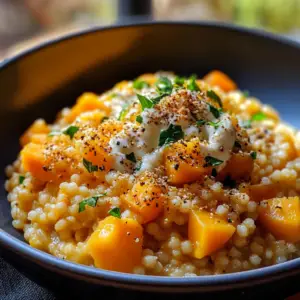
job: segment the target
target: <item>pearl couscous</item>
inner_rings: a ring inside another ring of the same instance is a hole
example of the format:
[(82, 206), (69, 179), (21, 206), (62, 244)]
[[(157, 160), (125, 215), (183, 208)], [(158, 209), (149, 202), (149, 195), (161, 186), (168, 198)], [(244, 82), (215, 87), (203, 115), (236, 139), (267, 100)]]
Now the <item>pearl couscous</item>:
[(5, 184), (15, 229), (24, 231), (24, 236), (30, 245), (60, 258), (103, 269), (137, 274), (186, 277), (237, 272), (281, 263), (300, 256), (300, 133), (282, 122), (274, 109), (255, 98), (240, 91), (229, 77), (219, 71), (213, 71), (202, 79), (191, 76), (187, 78), (164, 72), (143, 75), (132, 81), (122, 81), (100, 96), (90, 93), (84, 93), (72, 108), (63, 109), (53, 124), (48, 124), (42, 119), (36, 120), (20, 139), (22, 149), (17, 160), (6, 168), (8, 179)]

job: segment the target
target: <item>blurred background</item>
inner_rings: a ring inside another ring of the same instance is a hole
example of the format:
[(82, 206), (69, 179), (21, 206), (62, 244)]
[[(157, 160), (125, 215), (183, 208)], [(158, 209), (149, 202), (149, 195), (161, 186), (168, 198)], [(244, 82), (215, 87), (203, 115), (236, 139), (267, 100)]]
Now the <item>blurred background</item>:
[(25, 0), (0, 0), (0, 59), (6, 57), (42, 41), (71, 31), (96, 25), (105, 25), (146, 20), (207, 20), (233, 23), (249, 27), (262, 28), (266, 30), (279, 33), (300, 41), (300, 0), (26, 0)]

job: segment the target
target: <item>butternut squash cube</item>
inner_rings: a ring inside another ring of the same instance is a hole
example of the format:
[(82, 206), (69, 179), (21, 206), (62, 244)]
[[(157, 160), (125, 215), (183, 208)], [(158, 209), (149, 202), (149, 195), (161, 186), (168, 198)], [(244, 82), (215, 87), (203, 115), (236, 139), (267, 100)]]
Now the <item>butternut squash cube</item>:
[(46, 122), (42, 119), (38, 119), (29, 127), (21, 137), (20, 139), (20, 143), (22, 147), (23, 147), (34, 139), (34, 142), (36, 142), (40, 143), (40, 139), (38, 138), (41, 138), (41, 142), (43, 142), (45, 139), (46, 133), (47, 135), (50, 131), (50, 130)]
[(227, 92), (232, 91), (237, 89), (237, 86), (233, 80), (228, 76), (222, 72), (217, 70), (214, 70), (207, 74), (203, 79), (206, 82), (212, 86), (219, 86), (223, 91)]
[(100, 223), (97, 228), (90, 237), (87, 243), (88, 250), (94, 261), (96, 267), (108, 270), (130, 273), (136, 265), (140, 263), (142, 251), (143, 237), (143, 228), (136, 220), (126, 218), (122, 219), (110, 216), (99, 222)]
[(189, 217), (188, 230), (188, 234), (189, 240), (193, 243), (194, 247), (192, 255), (196, 258), (200, 259), (206, 256), (211, 254), (225, 245), (227, 241), (231, 238), (235, 231), (235, 227), (222, 219), (208, 212), (200, 210), (199, 211), (191, 210)]
[(84, 112), (91, 111), (98, 109), (102, 110), (107, 113), (110, 113), (110, 108), (104, 104), (104, 102), (100, 100), (96, 94), (86, 92), (83, 95), (79, 97), (76, 103), (72, 108), (69, 115), (66, 116), (66, 121), (70, 123), (74, 121), (77, 116)]
[(165, 149), (164, 154), (164, 163), (166, 170), (167, 175), (171, 184), (179, 185), (203, 179), (205, 175), (211, 174), (212, 168), (205, 165), (205, 161), (200, 151), (200, 145), (198, 140), (195, 141), (183, 142), (178, 142), (171, 145)]
[(31, 173), (33, 177), (35, 177), (42, 181), (51, 181), (62, 180), (70, 175), (70, 165), (66, 159), (62, 160), (56, 158), (58, 157), (57, 153), (53, 153), (49, 156), (45, 155), (45, 149), (47, 146), (47, 144), (41, 144), (29, 143), (22, 149), (21, 154), (21, 161), (25, 170)]
[(277, 184), (271, 183), (267, 183), (269, 184), (260, 184), (250, 185), (250, 186), (246, 188), (246, 193), (248, 193), (250, 197), (251, 200), (256, 202), (260, 202), (260, 201), (269, 199), (274, 198), (277, 194), (279, 190), (279, 186)]
[(299, 197), (285, 197), (281, 198), (275, 198), (264, 201), (259, 209), (259, 219), (263, 226), (273, 234), (276, 238), (284, 240), (288, 242), (296, 243), (300, 241), (300, 202)]
[(235, 180), (244, 179), (248, 179), (251, 175), (254, 166), (254, 162), (250, 155), (247, 153), (234, 153), (229, 160), (226, 165), (220, 172), (217, 177), (217, 179), (223, 181), (229, 175), (231, 179)]
[(164, 196), (161, 187), (156, 184), (149, 179), (144, 179), (146, 180), (141, 180), (134, 185), (132, 189), (125, 195), (121, 197), (124, 203), (131, 209), (135, 212), (139, 214), (143, 219), (142, 223), (147, 223), (157, 218), (163, 210), (165, 197)]

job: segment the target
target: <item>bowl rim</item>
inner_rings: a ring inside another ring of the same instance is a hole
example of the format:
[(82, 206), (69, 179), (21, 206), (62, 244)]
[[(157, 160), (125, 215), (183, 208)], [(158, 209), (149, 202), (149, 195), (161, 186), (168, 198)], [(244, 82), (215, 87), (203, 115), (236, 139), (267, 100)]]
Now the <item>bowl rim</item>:
[[(242, 286), (247, 284), (251, 280), (259, 283), (266, 282), (286, 276), (285, 274), (292, 275), (300, 272), (300, 258), (295, 259), (279, 264), (252, 270), (226, 274), (180, 278), (146, 275), (141, 275), (122, 273), (100, 269), (60, 259), (52, 255), (32, 247), (27, 243), (16, 238), (0, 228), (0, 246), (5, 249), (20, 255), (37, 264), (51, 270), (73, 277), (87, 278), (87, 280), (101, 280), (105, 282), (109, 281), (112, 285), (127, 286), (131, 284), (139, 286), (162, 286), (174, 288), (196, 287), (222, 286), (226, 289), (233, 284)], [(239, 26), (220, 22), (194, 21), (185, 22), (179, 21), (150, 21), (148, 22), (138, 22), (122, 24), (116, 24), (108, 26), (93, 26), (54, 38), (31, 47), (3, 60), (0, 64), (0, 71), (17, 61), (42, 49), (75, 38), (79, 38), (85, 35), (93, 34), (102, 31), (110, 31), (133, 27), (156, 26), (184, 26), (214, 28), (254, 36), (261, 39), (267, 39), (294, 48), (300, 49), (300, 43), (292, 40), (286, 37), (281, 36), (262, 30), (246, 28)]]

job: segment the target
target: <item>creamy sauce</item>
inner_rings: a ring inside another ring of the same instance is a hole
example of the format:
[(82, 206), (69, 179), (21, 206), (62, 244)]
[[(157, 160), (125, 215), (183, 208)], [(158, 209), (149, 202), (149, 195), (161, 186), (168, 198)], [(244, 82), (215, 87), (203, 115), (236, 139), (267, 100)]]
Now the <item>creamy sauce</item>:
[[(163, 147), (159, 147), (159, 138), (162, 131), (167, 129), (171, 124), (181, 126), (185, 136), (185, 140), (198, 137), (202, 154), (204, 157), (209, 155), (225, 162), (230, 158), (232, 149), (236, 138), (236, 133), (230, 117), (228, 113), (222, 113), (218, 119), (210, 112), (210, 107), (205, 101), (198, 98), (199, 93), (195, 92), (179, 90), (174, 92), (171, 95), (161, 99), (160, 103), (152, 108), (146, 108), (140, 114), (143, 120), (141, 125), (131, 122), (126, 122), (122, 131), (112, 138), (109, 144), (112, 149), (111, 153), (116, 157), (115, 168), (121, 172), (128, 168), (124, 162), (126, 155), (133, 153), (140, 165), (141, 162), (140, 172), (153, 169), (162, 163)], [(115, 111), (113, 114), (117, 118), (125, 103), (138, 103), (137, 95), (120, 95), (112, 99), (111, 104)], [(197, 119), (203, 118), (206, 121), (219, 122), (219, 126), (215, 127), (207, 124), (202, 126), (196, 126), (195, 114), (189, 110), (194, 104), (197, 115)], [(138, 93), (149, 98), (157, 97), (157, 91), (152, 88), (145, 88), (138, 92)], [(128, 112), (128, 116), (138, 113), (137, 106), (133, 105)], [(222, 164), (219, 168), (221, 168), (226, 164)], [(135, 167), (131, 164), (132, 169)]]

